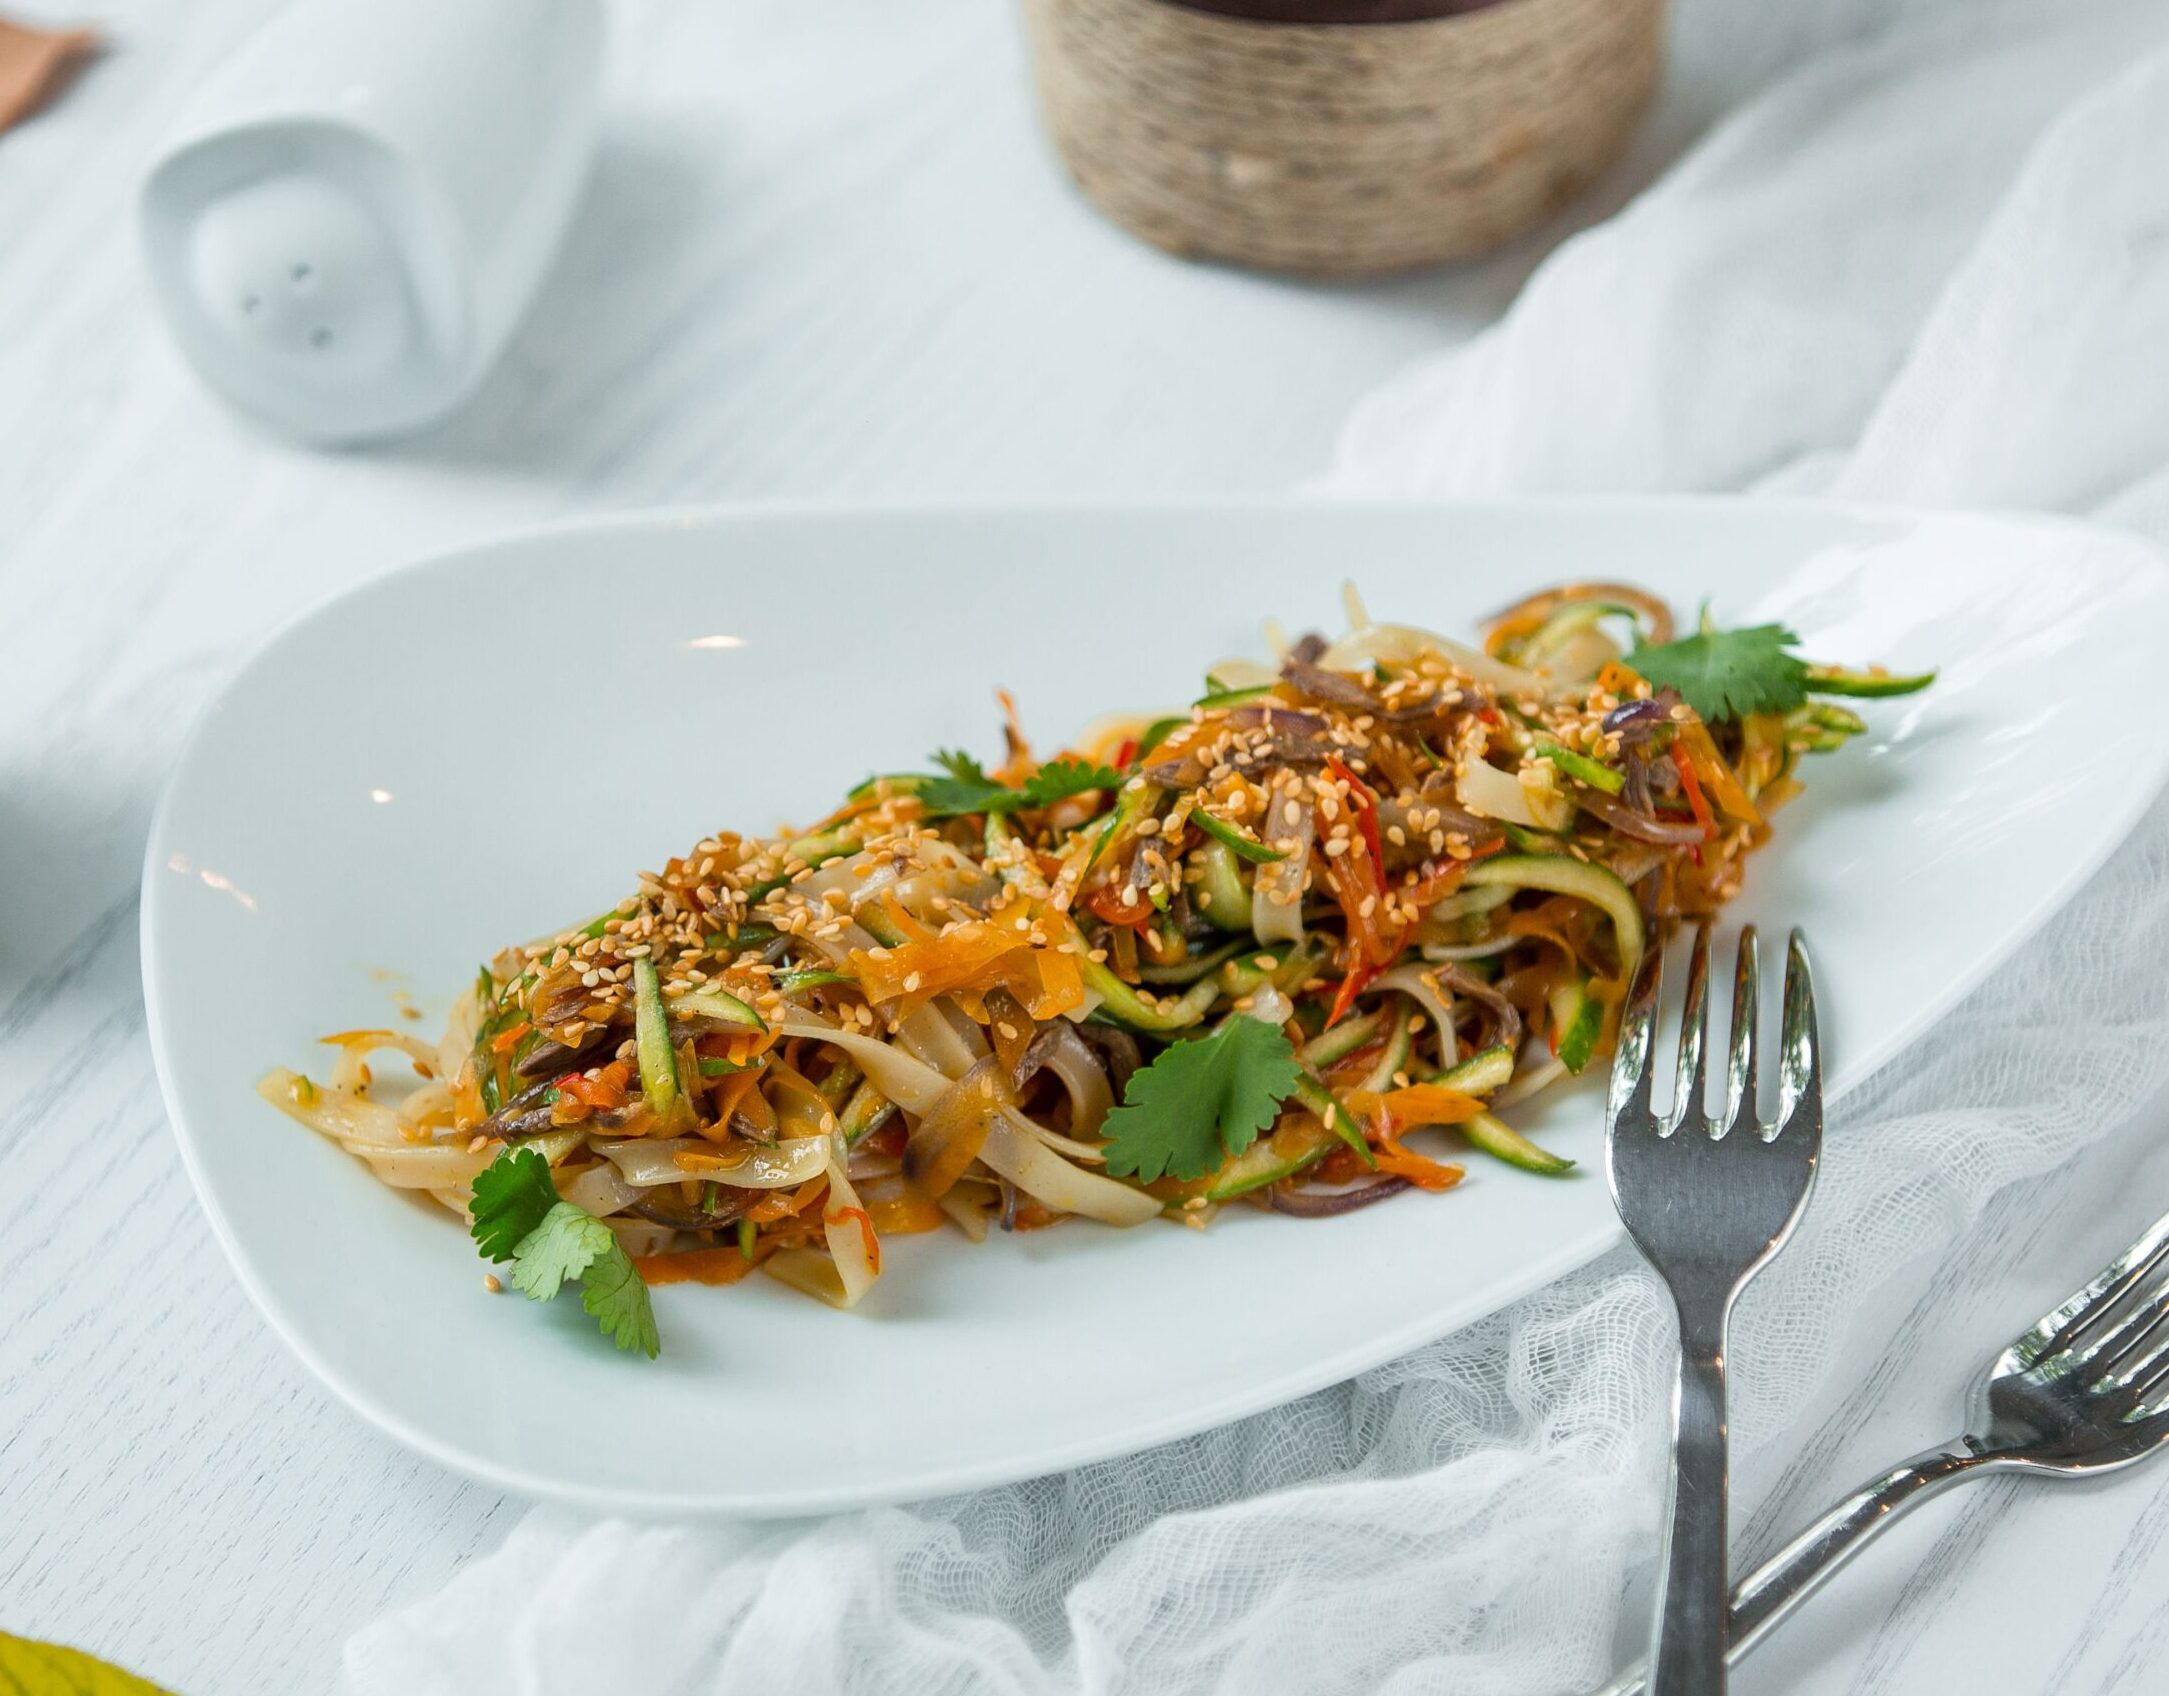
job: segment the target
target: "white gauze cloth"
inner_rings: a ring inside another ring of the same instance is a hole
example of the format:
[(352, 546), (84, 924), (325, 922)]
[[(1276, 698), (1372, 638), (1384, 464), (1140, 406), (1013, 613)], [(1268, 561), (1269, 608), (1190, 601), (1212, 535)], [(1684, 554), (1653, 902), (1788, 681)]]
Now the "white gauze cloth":
[[(906, 1693), (1443, 1692), (1532, 1696), (1586, 1689), (1610, 1675), (1626, 1577), (1649, 1559), (1660, 1507), (1671, 1324), (1650, 1276), (1622, 1251), (1421, 1352), (1287, 1407), (1140, 1456), (945, 1501), (769, 1526), (640, 1527), (541, 1509), (443, 1590), (357, 1635), (345, 1663), (360, 1696), (720, 1696), (785, 1690)], [(1740, 105), (1654, 189), (1550, 257), (1500, 325), (1396, 380), (1348, 424), (1336, 488), (1422, 495), (1772, 487), (1926, 504), (2055, 506), (2169, 535), (2169, 24), (2158, 3), (1916, 6), (1878, 37), (1844, 39), (1869, 6), (1709, 3), (1680, 21), (1707, 57), (1795, 54), (1795, 67)], [(1833, 1112), (1826, 1175), (1800, 1236), (1749, 1293), (1736, 1334), (1736, 1458), (1743, 1471), (1802, 1436), (1787, 1421), (1831, 1375), (1847, 1312), (1916, 1256), (1947, 1251), (1997, 1189), (2067, 1158), (2169, 1079), (2169, 813), (2158, 809), (2072, 909), (1907, 1059)]]

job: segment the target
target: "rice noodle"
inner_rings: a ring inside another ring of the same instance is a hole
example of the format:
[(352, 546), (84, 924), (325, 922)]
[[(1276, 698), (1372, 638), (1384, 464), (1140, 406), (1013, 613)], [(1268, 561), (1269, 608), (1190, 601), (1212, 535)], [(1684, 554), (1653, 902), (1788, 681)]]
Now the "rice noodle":
[(1425, 959), (1437, 962), (1460, 961), (1490, 957), (1507, 951), (1526, 942), (1527, 938), (1508, 934), (1491, 938), (1480, 942), (1458, 945), (1427, 943), (1422, 946), (1421, 953)]
[(624, 1210), (640, 1197), (642, 1190), (626, 1182), (615, 1165), (606, 1159), (569, 1180), (561, 1180), (557, 1186), (561, 1198), (599, 1217), (608, 1217)]
[(1253, 880), (1251, 928), (1260, 944), (1300, 944), (1304, 935), (1302, 902), (1315, 826), (1312, 810), (1275, 791), (1268, 803), (1268, 828), (1264, 833), (1277, 849), (1286, 843), (1285, 859), (1259, 866)]
[(967, 1183), (958, 1186), (939, 1198), (938, 1204), (945, 1213), (973, 1243), (983, 1243), (989, 1232), (988, 1207), (982, 1199), (980, 1186)]
[(1513, 697), (1544, 697), (1550, 690), (1546, 678), (1495, 659), (1484, 653), (1429, 631), (1397, 624), (1369, 624), (1351, 631), (1328, 646), (1315, 663), (1332, 670), (1361, 671), (1379, 662), (1408, 664), (1427, 653), (1440, 655), (1469, 677)]
[(927, 1113), (954, 1081), (939, 1070), (885, 1042), (828, 1025), (801, 1012), (778, 1027), (783, 1035), (811, 1038), (841, 1048), (856, 1061), (869, 1079), (892, 1101), (914, 1115)]
[(594, 1150), (615, 1166), (626, 1183), (641, 1188), (693, 1179), (752, 1189), (775, 1189), (797, 1186), (818, 1176), (830, 1158), (831, 1140), (824, 1136), (805, 1136), (767, 1145), (752, 1145), (741, 1160), (717, 1165), (718, 1145), (703, 1138), (633, 1138), (620, 1141), (595, 1141)]
[(1472, 756), (1460, 766), (1455, 789), (1462, 805), (1477, 816), (1532, 828), (1542, 828), (1526, 790), (1518, 777)]
[(1006, 1109), (992, 1124), (980, 1156), (982, 1163), (1045, 1206), (1119, 1225), (1133, 1225), (1158, 1216), (1162, 1210), (1160, 1201), (1134, 1188), (1079, 1168), (1043, 1146), (1029, 1122), (1013, 1109)]
[(1439, 1034), (1441, 1046), (1441, 1065), (1451, 1065), (1459, 1058), (1457, 1033), (1450, 1001), (1434, 974), (1415, 964), (1403, 964), (1380, 975), (1374, 982), (1378, 988), (1397, 990), (1414, 1000), (1427, 1014)]
[[(1234, 1173), (1209, 1145), (1160, 1182), (1117, 1175), (1186, 1099), (1181, 1079), (1290, 1034), (1335, 1088), (1379, 1096), (1482, 1043), (1502, 1045), (1518, 1067), (1494, 1103), (1522, 1100), (1565, 1075), (1525, 1023), (1562, 980), (1544, 946), (1607, 918), (1627, 972), (1649, 919), (1710, 910), (1730, 897), (1763, 830), (1757, 807), (1785, 799), (1800, 755), (1841, 741), (1853, 714), (1806, 716), (1700, 719), (1681, 694), (1608, 669), (1610, 585), (1579, 585), (1526, 604), (1490, 638), (1497, 655), (1373, 617), (1350, 586), (1344, 637), (1271, 633), (1275, 664), (1223, 662), (1199, 702), (1187, 719), (1134, 717), (1039, 763), (1005, 695), (1004, 760), (989, 771), (963, 753), (859, 786), (804, 834), (707, 836), (601, 915), (501, 954), (455, 998), (438, 1044), (393, 1028), (339, 1032), (328, 1088), (276, 1071), (260, 1087), (281, 1109), (368, 1164), (378, 1178), (463, 1211), (485, 1166), (532, 1148), (549, 1164), (558, 1197), (606, 1223), (634, 1255), (712, 1251), (733, 1226), (745, 1257), (679, 1262), (678, 1275), (724, 1278), (756, 1268), (842, 1307), (860, 1302), (881, 1273), (879, 1230), (921, 1232), (947, 1221), (974, 1238), (1070, 1215), (1130, 1226), (1175, 1210), (1187, 1225), (1212, 1217), (1211, 1192), (1270, 1176), (1278, 1141)], [(1368, 1207), (1411, 1185), (1395, 1174), (1355, 1190), (1281, 1178), (1251, 1202), (1311, 1216)], [(1661, 630), (1663, 606), (1623, 587), (1615, 599)], [(411, 1059), (421, 1081), (369, 1065), (383, 1048)], [(1678, 814), (1734, 820), (1707, 838)]]
[(824, 1229), (839, 1287), (839, 1305), (847, 1308), (858, 1303), (880, 1274), (871, 1249), (874, 1239), (865, 1211), (842, 1166), (832, 1161), (829, 1167), (830, 1192), (823, 1205)]
[[(1049, 1044), (1038, 1065), (1058, 1077), (1070, 1099), (1070, 1130), (1075, 1137), (1094, 1137), (1114, 1103), (1114, 1094), (1105, 1069), (1071, 1023), (1057, 1022), (1043, 1027), (1028, 1056), (1043, 1042)], [(1026, 1080), (1017, 1079), (1018, 1087)]]
[(1508, 1106), (1541, 1092), (1567, 1075), (1566, 1064), (1555, 1056), (1547, 1056), (1543, 1062), (1516, 1075), (1490, 1097), (1489, 1105), (1495, 1108)]
[(974, 1065), (944, 1093), (913, 1130), (903, 1153), (903, 1173), (918, 1189), (937, 1199), (947, 1192), (978, 1157), (992, 1122), (1010, 1100), (999, 1056), (991, 1054)]

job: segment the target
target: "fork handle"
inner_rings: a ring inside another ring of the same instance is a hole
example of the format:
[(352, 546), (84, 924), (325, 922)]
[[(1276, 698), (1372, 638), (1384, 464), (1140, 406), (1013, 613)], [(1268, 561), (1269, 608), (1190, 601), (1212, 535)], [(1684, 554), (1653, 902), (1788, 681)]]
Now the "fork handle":
[[(1921, 1452), (1865, 1484), (1832, 1507), (1741, 1583), (1731, 1599), (1726, 1660), (1737, 1661), (1859, 1552), (1876, 1535), (1914, 1507), (1971, 1476), (1992, 1459), (1961, 1442)], [(1597, 1696), (1636, 1696), (1661, 1687), (1649, 1684), (1647, 1666), (1633, 1668)]]
[(1726, 1686), (1728, 1629), (1728, 1438), (1724, 1364), (1726, 1324), (1725, 1312), (1695, 1316), (1680, 1308), (1681, 1352), (1674, 1406), (1674, 1487), (1665, 1537), (1663, 1586), (1658, 1608), (1650, 1686), (1656, 1696), (1723, 1696)]

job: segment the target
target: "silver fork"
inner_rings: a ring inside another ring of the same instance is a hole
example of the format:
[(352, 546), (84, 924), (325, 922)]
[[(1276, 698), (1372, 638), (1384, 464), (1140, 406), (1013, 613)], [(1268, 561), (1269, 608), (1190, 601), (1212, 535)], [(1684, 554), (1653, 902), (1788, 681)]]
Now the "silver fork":
[[(2169, 1445), (2169, 1215), (2165, 1215), (2091, 1282), (2042, 1318), (1985, 1365), (1968, 1395), (1967, 1434), (1903, 1461), (1847, 1496), (1743, 1582), (1732, 1598), (1729, 1656), (1739, 1659), (1887, 1526), (1952, 1485), (2003, 1470), (2053, 1477), (2084, 1476), (2133, 1464)], [(1632, 1696), (1646, 1688), (1639, 1668), (1605, 1690), (1601, 1696)]]
[(1606, 1152), (1608, 1183), (1623, 1224), (1670, 1290), (1678, 1316), (1681, 1350), (1674, 1410), (1674, 1488), (1667, 1525), (1650, 1686), (1660, 1696), (1722, 1696), (1726, 1683), (1728, 1635), (1726, 1341), (1730, 1311), (1739, 1291), (1790, 1235), (1812, 1186), (1822, 1134), (1821, 1078), (1810, 968), (1798, 932), (1791, 939), (1783, 996), (1778, 1119), (1771, 1127), (1758, 1121), (1757, 954), (1753, 929), (1742, 931), (1736, 965), (1726, 1107), (1714, 1120), (1707, 1111), (1706, 1015), (1709, 925), (1697, 925), (1690, 961), (1673, 1109), (1663, 1120), (1652, 1111), (1652, 1059), (1664, 948), (1661, 940), (1644, 958), (1625, 1012), (1612, 1079)]

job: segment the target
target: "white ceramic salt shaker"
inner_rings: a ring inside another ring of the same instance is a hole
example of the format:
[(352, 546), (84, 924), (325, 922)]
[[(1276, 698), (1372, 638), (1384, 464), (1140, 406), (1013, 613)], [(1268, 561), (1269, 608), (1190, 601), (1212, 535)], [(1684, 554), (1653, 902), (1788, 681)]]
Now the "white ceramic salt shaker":
[(154, 293), (175, 340), (206, 382), (237, 408), (277, 432), (319, 444), (347, 443), (398, 435), (443, 417), (473, 393), (521, 318), (565, 230), (592, 154), (602, 43), (600, 0), (295, 0), (200, 91), (149, 170), (140, 199), (141, 232)]

